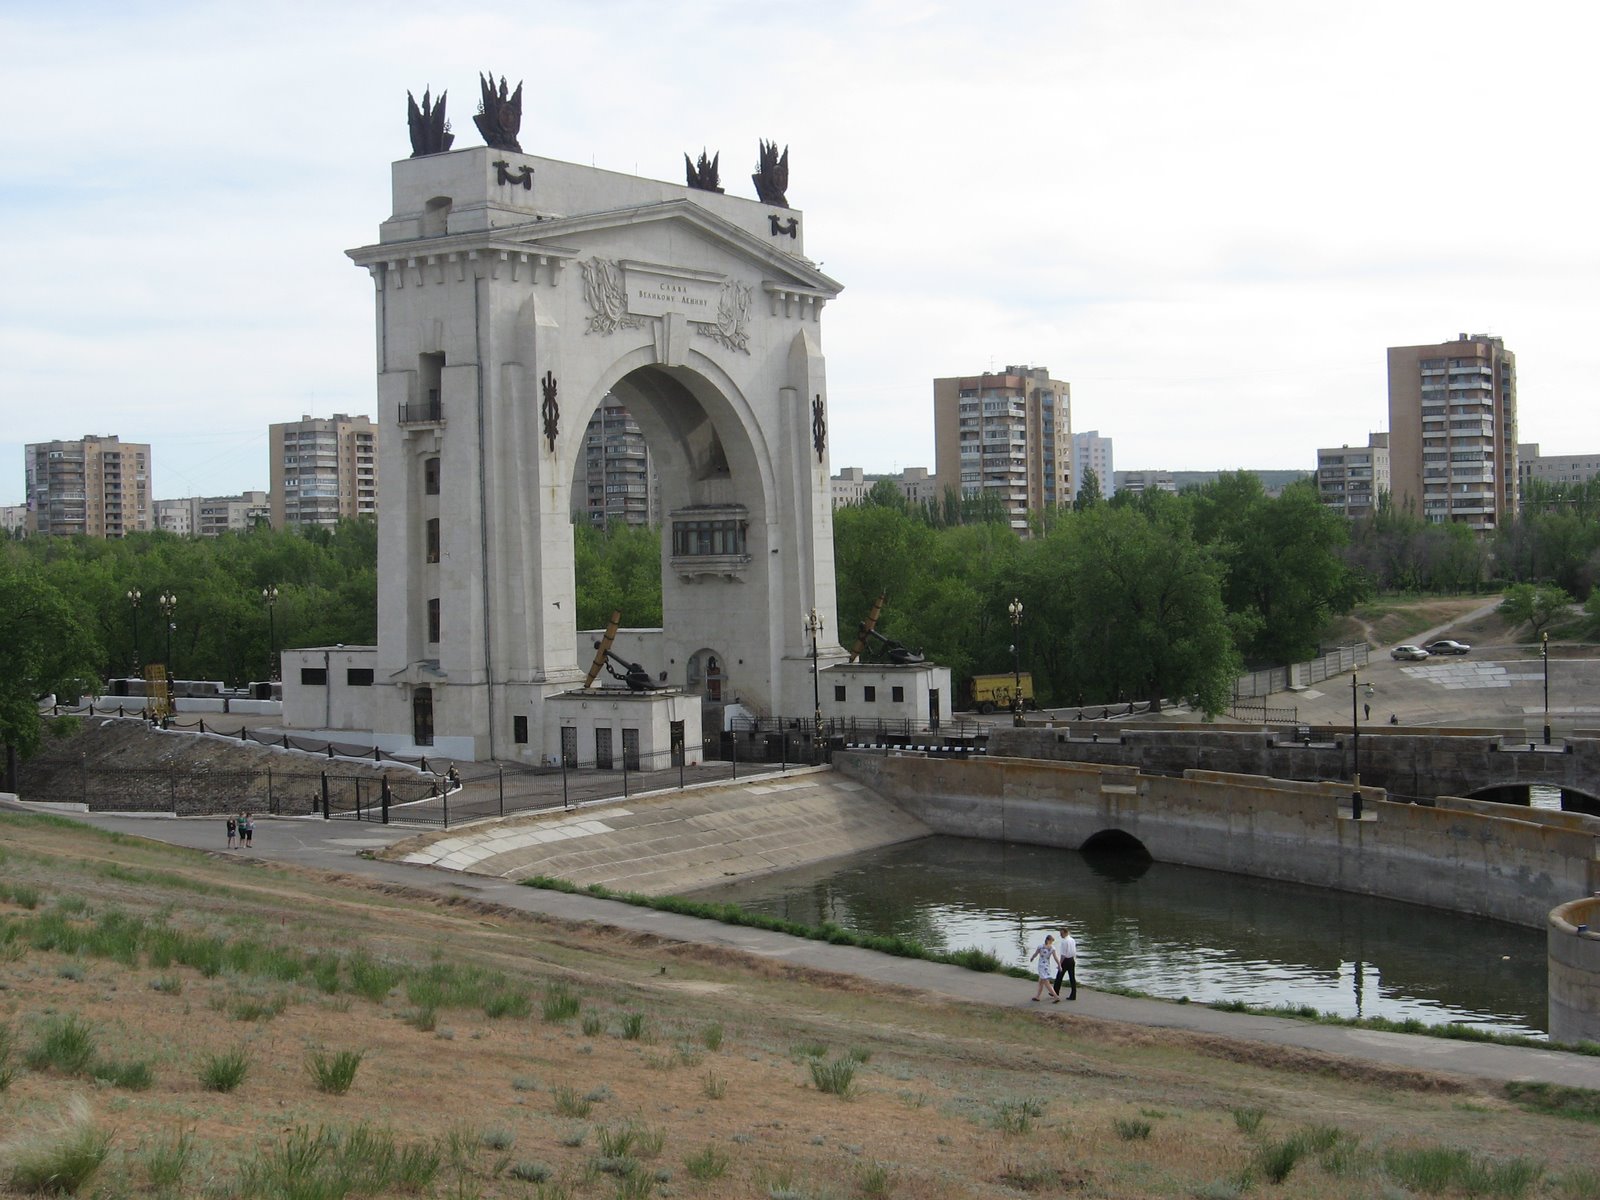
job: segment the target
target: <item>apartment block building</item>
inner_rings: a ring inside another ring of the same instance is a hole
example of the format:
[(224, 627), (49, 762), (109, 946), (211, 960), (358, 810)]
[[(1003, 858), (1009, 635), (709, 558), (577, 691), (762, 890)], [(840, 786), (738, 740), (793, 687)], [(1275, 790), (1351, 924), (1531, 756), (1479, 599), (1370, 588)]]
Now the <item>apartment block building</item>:
[(46, 535), (74, 535), (117, 538), (131, 532), (154, 529), (154, 511), (151, 496), (151, 445), (121, 442), (117, 436), (86, 435), (82, 440), (27, 444), (25, 448), (26, 492), (30, 515), (30, 531)]
[(959, 488), (962, 497), (997, 496), (1005, 506), (1011, 527), (1026, 533), (1029, 512), (1069, 503), (1073, 487), (1069, 383), (1052, 379), (1047, 369), (1008, 365), (1004, 372), (934, 379), (935, 473), (942, 484)]
[(1098, 481), (1101, 495), (1108, 498), (1116, 492), (1113, 449), (1113, 439), (1101, 436), (1098, 430), (1072, 434), (1072, 500), (1077, 499), (1086, 471), (1093, 471)]
[(29, 510), (26, 504), (0, 506), (0, 533), (9, 538), (25, 537), (29, 532)]
[(1563, 484), (1570, 485), (1586, 483), (1600, 475), (1600, 453), (1564, 455), (1542, 455), (1539, 443), (1518, 445), (1517, 458), (1520, 488), (1534, 480), (1551, 485)]
[(336, 414), (331, 418), (314, 418), (305, 414), (300, 421), (269, 426), (270, 506), (272, 526), (280, 529), (298, 525), (334, 526), (341, 518), (376, 517), (378, 480), (375, 425), (368, 417)]
[(1366, 447), (1318, 448), (1316, 478), (1319, 495), (1324, 505), (1351, 519), (1369, 516), (1374, 512), (1380, 496), (1392, 490), (1388, 433), (1370, 433)]
[(1172, 472), (1160, 470), (1120, 470), (1113, 473), (1113, 491), (1117, 493), (1126, 492), (1134, 494), (1140, 494), (1147, 491), (1162, 491), (1175, 494), (1179, 489), (1176, 477)]
[(245, 492), (237, 496), (193, 497), (155, 501), (157, 528), (174, 534), (213, 537), (229, 531), (243, 531), (251, 528), (260, 520), (270, 520), (271, 510), (267, 492), (258, 490)]
[(576, 466), (572, 491), (574, 515), (600, 527), (615, 521), (638, 526), (662, 524), (659, 489), (651, 454), (639, 426), (616, 396), (607, 395), (590, 419), (585, 436), (583, 453)]
[(907, 468), (896, 474), (867, 474), (861, 467), (847, 467), (831, 477), (833, 508), (861, 503), (879, 481), (888, 481), (894, 484), (910, 505), (923, 505), (942, 500), (939, 478), (924, 468)]
[(1489, 531), (1516, 514), (1518, 490), (1515, 356), (1497, 336), (1461, 334), (1454, 341), (1437, 344), (1388, 348), (1388, 367), (1391, 488), (1396, 505), (1431, 522), (1459, 522), (1479, 531)]

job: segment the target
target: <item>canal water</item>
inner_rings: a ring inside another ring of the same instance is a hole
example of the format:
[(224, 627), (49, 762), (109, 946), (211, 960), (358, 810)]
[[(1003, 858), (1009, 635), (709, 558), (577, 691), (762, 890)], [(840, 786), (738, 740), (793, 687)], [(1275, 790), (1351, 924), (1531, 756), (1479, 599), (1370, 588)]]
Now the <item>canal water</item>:
[(1204, 1002), (1239, 1001), (1259, 1006), (1302, 1005), (1346, 1017), (1416, 1018), (1430, 1024), (1458, 1022), (1497, 1032), (1543, 1037), (1547, 1031), (1545, 932), (1377, 898), (1135, 859), (947, 837), (934, 837), (692, 893), (695, 899), (736, 902), (740, 907), (813, 925), (828, 921), (864, 933), (905, 936), (935, 950), (988, 949), (1007, 965), (1021, 965), (1053, 923), (1066, 919), (1079, 943), (1079, 982), (1127, 987), (1158, 997)]

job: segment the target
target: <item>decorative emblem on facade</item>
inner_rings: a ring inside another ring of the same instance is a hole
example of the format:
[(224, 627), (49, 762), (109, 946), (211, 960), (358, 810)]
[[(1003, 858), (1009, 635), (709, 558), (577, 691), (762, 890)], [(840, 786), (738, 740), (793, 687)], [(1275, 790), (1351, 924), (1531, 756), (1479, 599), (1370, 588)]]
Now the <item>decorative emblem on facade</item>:
[(526, 190), (532, 190), (533, 169), (531, 165), (524, 165), (519, 172), (514, 173), (509, 170), (509, 164), (503, 160), (498, 160), (492, 164), (497, 168), (497, 182), (501, 185), (521, 186)]
[(425, 89), (424, 97), (420, 107), (408, 90), (408, 123), (414, 158), (448, 151), (454, 139), (445, 115), (447, 92), (442, 92), (436, 103), (432, 101), (429, 90)]
[(696, 322), (701, 333), (716, 340), (728, 348), (748, 354), (749, 333), (748, 329), (753, 296), (753, 286), (729, 279), (722, 282), (715, 324)]
[(584, 287), (584, 299), (594, 312), (588, 322), (587, 332), (610, 334), (619, 329), (641, 328), (641, 321), (628, 313), (628, 299), (621, 268), (617, 262), (594, 257), (581, 264)]
[(769, 214), (770, 231), (772, 236), (779, 236), (786, 233), (793, 239), (797, 239), (798, 233), (798, 217), (790, 217), (787, 222), (781, 222), (777, 215)]
[(764, 203), (775, 207), (788, 208), (786, 193), (788, 182), (788, 149), (786, 145), (780, 157), (775, 142), (769, 142), (760, 140), (758, 170), (751, 178), (756, 187), (759, 199)]
[(814, 399), (812, 407), (812, 428), (813, 442), (817, 455), (819, 464), (823, 461), (823, 456), (826, 443), (826, 427), (824, 403), (819, 392)]
[(543, 426), (543, 433), (547, 440), (550, 451), (554, 453), (559, 421), (559, 407), (557, 401), (557, 382), (553, 372), (547, 370), (542, 382), (543, 400), (542, 410)]
[(509, 92), (506, 78), (501, 76), (497, 92), (492, 73), (486, 78), (480, 73), (481, 99), (478, 113), (473, 120), (489, 148), (522, 152), (518, 138), (522, 113), (522, 82), (520, 81), (514, 93)]
[(684, 153), (687, 187), (721, 193), (725, 190), (719, 184), (719, 167), (720, 153), (708, 159), (706, 152), (704, 147), (696, 164)]

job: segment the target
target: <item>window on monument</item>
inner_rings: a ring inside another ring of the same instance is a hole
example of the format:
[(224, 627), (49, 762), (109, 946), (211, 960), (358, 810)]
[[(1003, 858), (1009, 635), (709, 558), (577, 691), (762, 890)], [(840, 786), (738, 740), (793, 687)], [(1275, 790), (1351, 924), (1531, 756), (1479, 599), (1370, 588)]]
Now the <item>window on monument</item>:
[(427, 642), (436, 644), (440, 639), (441, 617), (440, 598), (431, 598), (428, 602), (428, 631)]
[(327, 682), (327, 672), (325, 668), (313, 668), (307, 667), (301, 669), (301, 684), (308, 686), (325, 686)]
[(437, 456), (424, 459), (424, 493), (430, 495), (440, 495), (440, 460)]
[(892, 689), (892, 701), (896, 703), (902, 703), (904, 700), (904, 688), (901, 686), (894, 686)]
[(834, 700), (837, 702), (845, 702), (847, 697), (845, 685), (835, 685), (834, 690)]
[(347, 668), (347, 686), (356, 687), (371, 687), (374, 683), (374, 670), (369, 668)]
[(440, 521), (438, 517), (427, 520), (426, 527), (426, 562), (431, 563), (440, 563)]
[(526, 744), (528, 740), (528, 718), (524, 715), (513, 716), (513, 735), (515, 744)]
[(875, 686), (867, 686), (863, 688), (864, 693), (863, 698), (865, 702), (871, 703), (876, 701), (876, 691)]

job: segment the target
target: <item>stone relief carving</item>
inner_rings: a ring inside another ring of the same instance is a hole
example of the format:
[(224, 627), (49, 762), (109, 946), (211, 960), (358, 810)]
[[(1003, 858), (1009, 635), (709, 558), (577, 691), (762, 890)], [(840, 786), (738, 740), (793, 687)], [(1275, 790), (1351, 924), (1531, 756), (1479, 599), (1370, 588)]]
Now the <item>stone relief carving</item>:
[(819, 392), (814, 399), (812, 407), (812, 430), (814, 447), (820, 464), (823, 460), (823, 456), (826, 445), (826, 428), (825, 405)]
[(748, 354), (749, 324), (754, 290), (752, 286), (730, 279), (723, 282), (719, 298), (716, 324), (696, 323), (700, 332), (727, 347)]
[(584, 300), (594, 312), (588, 322), (587, 331), (609, 334), (619, 329), (642, 328), (642, 320), (629, 314), (627, 298), (620, 265), (614, 261), (594, 257), (581, 264), (584, 287)]
[[(618, 330), (644, 328), (646, 321), (660, 319), (654, 315), (641, 315), (630, 312), (628, 288), (623, 266), (616, 261), (592, 257), (580, 265), (584, 284), (584, 298), (593, 313), (588, 319), (586, 332), (610, 335)], [(720, 285), (715, 321), (689, 321), (700, 335), (711, 338), (729, 349), (748, 354), (754, 286), (726, 278)]]

